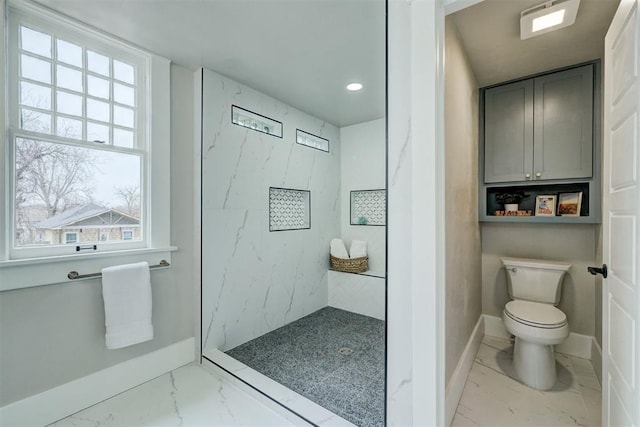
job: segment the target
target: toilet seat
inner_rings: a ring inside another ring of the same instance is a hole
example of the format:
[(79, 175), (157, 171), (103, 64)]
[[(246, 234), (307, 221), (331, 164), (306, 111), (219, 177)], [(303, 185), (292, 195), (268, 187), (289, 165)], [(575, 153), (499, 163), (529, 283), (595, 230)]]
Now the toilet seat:
[(550, 304), (546, 304), (522, 300), (513, 300), (506, 304), (504, 310), (504, 314), (513, 320), (524, 325), (546, 329), (553, 329), (562, 328), (567, 325), (567, 319), (565, 313)]

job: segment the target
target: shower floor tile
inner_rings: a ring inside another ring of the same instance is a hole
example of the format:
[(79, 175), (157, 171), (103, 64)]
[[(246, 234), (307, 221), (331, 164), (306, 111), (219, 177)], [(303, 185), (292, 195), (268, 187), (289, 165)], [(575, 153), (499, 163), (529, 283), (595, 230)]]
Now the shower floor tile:
[(531, 389), (518, 381), (512, 367), (513, 347), (509, 340), (485, 336), (477, 354), (468, 378), (451, 427), (476, 426), (578, 426), (593, 427), (601, 425), (601, 388), (590, 361), (562, 354), (556, 352), (556, 359), (558, 371), (558, 383), (552, 390), (542, 391)]
[(326, 307), (314, 313), (228, 351), (228, 355), (358, 426), (384, 426), (384, 321), (330, 307)]

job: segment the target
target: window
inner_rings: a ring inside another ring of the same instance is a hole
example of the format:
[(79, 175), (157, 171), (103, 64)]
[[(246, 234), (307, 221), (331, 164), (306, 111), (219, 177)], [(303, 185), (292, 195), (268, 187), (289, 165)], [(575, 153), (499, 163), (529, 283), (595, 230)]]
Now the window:
[[(81, 24), (28, 3), (9, 1), (8, 21), (7, 86), (9, 151), (4, 176), (10, 192), (5, 198), (9, 215), (6, 221), (4, 237), (10, 250), (4, 259), (15, 259), (75, 253), (80, 234), (76, 232), (63, 232), (64, 228), (84, 229), (82, 243), (96, 243), (96, 252), (169, 246), (168, 218), (161, 218), (161, 214), (168, 211), (167, 179), (161, 176), (168, 170), (169, 100), (169, 61), (127, 45)], [(123, 225), (131, 229), (129, 233), (108, 233), (99, 229), (121, 229)]]
[(78, 233), (76, 232), (65, 232), (64, 238), (64, 242), (67, 244), (79, 243), (78, 242)]
[(123, 240), (132, 240), (133, 238), (133, 231), (131, 230), (123, 230), (123, 237), (122, 235)]

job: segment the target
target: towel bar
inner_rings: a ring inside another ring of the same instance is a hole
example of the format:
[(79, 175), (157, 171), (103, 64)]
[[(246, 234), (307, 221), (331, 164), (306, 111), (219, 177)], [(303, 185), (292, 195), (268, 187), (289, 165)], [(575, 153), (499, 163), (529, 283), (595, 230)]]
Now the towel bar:
[[(68, 279), (72, 280), (86, 278), (99, 277), (103, 276), (101, 272), (96, 273), (84, 274), (80, 274), (76, 271), (72, 271), (67, 274)], [(169, 262), (165, 260), (161, 260), (159, 264), (155, 265), (152, 265), (148, 268), (152, 269), (164, 267), (169, 267), (170, 263)]]

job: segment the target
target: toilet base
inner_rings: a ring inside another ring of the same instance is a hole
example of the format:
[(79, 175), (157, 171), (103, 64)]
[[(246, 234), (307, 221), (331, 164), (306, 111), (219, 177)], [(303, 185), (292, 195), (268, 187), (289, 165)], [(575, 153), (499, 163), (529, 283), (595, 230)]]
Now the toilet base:
[(528, 342), (516, 337), (514, 348), (513, 361), (514, 369), (516, 374), (522, 382), (530, 387), (541, 390), (548, 390), (554, 387), (557, 381), (557, 375), (556, 364), (553, 345), (547, 345)]

